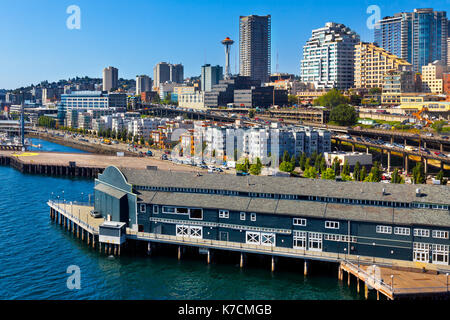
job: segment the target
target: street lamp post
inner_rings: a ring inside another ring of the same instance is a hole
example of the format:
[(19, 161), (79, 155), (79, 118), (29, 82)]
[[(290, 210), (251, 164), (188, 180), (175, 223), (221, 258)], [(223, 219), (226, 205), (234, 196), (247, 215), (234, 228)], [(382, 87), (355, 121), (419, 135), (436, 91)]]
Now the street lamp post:
[(391, 275), (391, 288), (393, 292), (394, 290), (394, 275)]

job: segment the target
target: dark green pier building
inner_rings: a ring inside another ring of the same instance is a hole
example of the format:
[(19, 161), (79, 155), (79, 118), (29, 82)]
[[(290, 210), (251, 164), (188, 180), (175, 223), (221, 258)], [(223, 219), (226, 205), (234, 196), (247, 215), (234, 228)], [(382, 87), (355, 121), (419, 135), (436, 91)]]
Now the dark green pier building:
[[(95, 181), (95, 208), (107, 221), (120, 222), (122, 238), (125, 231), (127, 238), (151, 242), (160, 242), (199, 247), (203, 250), (215, 249), (257, 253), (278, 256), (327, 261), (339, 261), (345, 259), (373, 259), (379, 263), (402, 262), (412, 267), (430, 267), (443, 272), (449, 272), (450, 190), (449, 186), (413, 185), (402, 185), (375, 183), (344, 182), (276, 177), (247, 177), (218, 174), (206, 174), (152, 170), (120, 169), (109, 166)], [(108, 236), (115, 235), (107, 225), (99, 233), (108, 232)]]

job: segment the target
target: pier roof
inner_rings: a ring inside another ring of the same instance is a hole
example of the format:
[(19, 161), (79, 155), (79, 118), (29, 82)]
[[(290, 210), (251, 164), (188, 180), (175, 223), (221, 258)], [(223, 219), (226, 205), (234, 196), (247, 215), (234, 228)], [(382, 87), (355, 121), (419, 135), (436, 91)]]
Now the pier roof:
[(411, 208), (394, 208), (374, 206), (342, 204), (338, 203), (326, 203), (322, 202), (276, 199), (255, 198), (209, 194), (204, 194), (173, 192), (139, 191), (138, 197), (140, 201), (160, 205), (186, 207), (196, 207), (214, 209), (222, 209), (234, 211), (250, 212), (272, 214), (328, 219), (347, 220), (391, 224), (407, 225), (416, 224), (435, 226), (450, 226), (450, 215), (448, 211), (444, 210), (431, 210)]
[[(158, 170), (122, 169), (121, 170), (128, 182), (134, 186), (144, 186), (190, 188), (222, 190), (244, 192), (324, 197), (393, 202), (422, 203), (445, 205), (450, 205), (450, 190), (449, 186), (427, 185), (387, 184), (363, 182), (339, 182), (327, 180), (261, 176), (242, 176), (211, 174), (202, 174), (182, 172), (175, 172)], [(417, 198), (416, 191), (419, 187), (421, 196)]]

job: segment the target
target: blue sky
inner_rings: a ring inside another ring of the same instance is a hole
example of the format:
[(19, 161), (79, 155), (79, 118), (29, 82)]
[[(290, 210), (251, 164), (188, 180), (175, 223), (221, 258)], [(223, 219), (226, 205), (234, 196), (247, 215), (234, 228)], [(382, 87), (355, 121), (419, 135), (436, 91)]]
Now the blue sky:
[[(234, 60), (238, 59), (239, 15), (272, 14), (272, 72), (276, 71), (276, 58), (278, 53), (278, 71), (299, 74), (302, 47), (309, 38), (313, 29), (321, 27), (328, 21), (343, 23), (358, 33), (363, 41), (373, 41), (373, 30), (367, 29), (366, 22), (370, 15), (365, 12), (370, 5), (379, 5), (382, 17), (403, 11), (411, 11), (415, 8), (432, 7), (436, 10), (450, 11), (450, 0), (417, 1), (413, 0), (346, 0), (334, 1), (314, 0), (278, 1), (256, 0), (227, 1), (131, 0), (125, 1), (109, 0), (0, 0), (0, 26), (1, 34), (0, 57), (0, 88), (11, 89), (46, 80), (53, 81), (79, 76), (101, 77), (103, 68), (110, 65), (117, 67), (121, 78), (133, 78), (138, 74), (147, 74), (153, 77), (153, 67), (157, 62), (164, 61), (184, 64), (186, 76), (199, 75), (201, 66), (205, 63), (224, 65), (224, 51), (220, 41), (227, 36), (235, 40), (231, 56), (231, 68), (233, 73), (238, 67)], [(69, 30), (66, 26), (67, 15), (66, 10), (69, 5), (78, 5), (81, 10), (81, 30)]]

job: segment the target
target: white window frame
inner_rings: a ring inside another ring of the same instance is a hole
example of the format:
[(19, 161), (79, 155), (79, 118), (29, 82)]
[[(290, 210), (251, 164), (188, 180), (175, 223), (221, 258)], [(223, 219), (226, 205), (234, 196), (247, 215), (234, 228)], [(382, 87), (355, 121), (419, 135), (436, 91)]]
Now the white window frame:
[(140, 211), (141, 213), (145, 213), (146, 211), (146, 204), (142, 203), (140, 205)]
[(307, 222), (307, 220), (302, 218), (293, 218), (293, 225), (296, 226), (306, 226)]
[(153, 214), (159, 214), (159, 206), (157, 205), (153, 205)]
[(250, 216), (250, 220), (253, 222), (257, 221), (256, 220), (256, 213), (251, 213)]
[[(189, 208), (183, 207), (175, 207), (175, 214), (185, 215), (189, 215)], [(186, 209), (187, 211), (186, 213), (180, 212), (177, 211), (180, 209)]]
[[(323, 247), (323, 237), (322, 233), (320, 233), (310, 232), (308, 235), (308, 250), (312, 251), (316, 251), (321, 252)], [(317, 246), (313, 245), (316, 244), (317, 244)]]
[(240, 219), (241, 221), (245, 221), (246, 219), (246, 213), (244, 212), (240, 212)]
[(325, 228), (328, 229), (339, 229), (339, 222), (333, 221), (325, 221)]
[(404, 227), (395, 227), (394, 230), (394, 234), (398, 235), (409, 236), (410, 234), (410, 228)]
[(377, 225), (376, 228), (376, 233), (385, 234), (392, 234), (392, 228), (391, 226)]
[(430, 245), (426, 243), (420, 243), (414, 242), (413, 245), (413, 261), (418, 262), (424, 262), (429, 263), (429, 253)]
[[(163, 206), (162, 209), (162, 213), (167, 214), (174, 214), (176, 213), (176, 209), (175, 207), (167, 206)], [(173, 212), (171, 212), (167, 210), (168, 208), (171, 209), (173, 209)]]
[(416, 228), (418, 229), (414, 229), (414, 236), (419, 237), (429, 237), (430, 235), (430, 231), (428, 229), (424, 229)]
[(433, 238), (442, 239), (448, 239), (449, 237), (449, 233), (448, 231), (440, 230), (433, 230), (432, 232), (432, 236)]
[(189, 237), (189, 227), (185, 225), (176, 225), (176, 236), (179, 237)]
[(298, 231), (294, 230), (293, 233), (293, 248), (296, 249), (307, 249), (307, 232), (303, 231)]
[(227, 210), (219, 210), (219, 218), (225, 219), (229, 219), (229, 211)]
[(431, 246), (432, 252), (432, 263), (435, 264), (445, 265), (449, 265), (449, 247), (448, 245), (434, 244)]
[[(199, 208), (191, 208), (188, 210), (189, 214), (189, 219), (194, 220), (203, 220), (203, 209)], [(191, 217), (191, 210), (194, 210), (192, 209), (196, 210), (200, 210), (201, 212), (201, 218), (195, 218)]]

